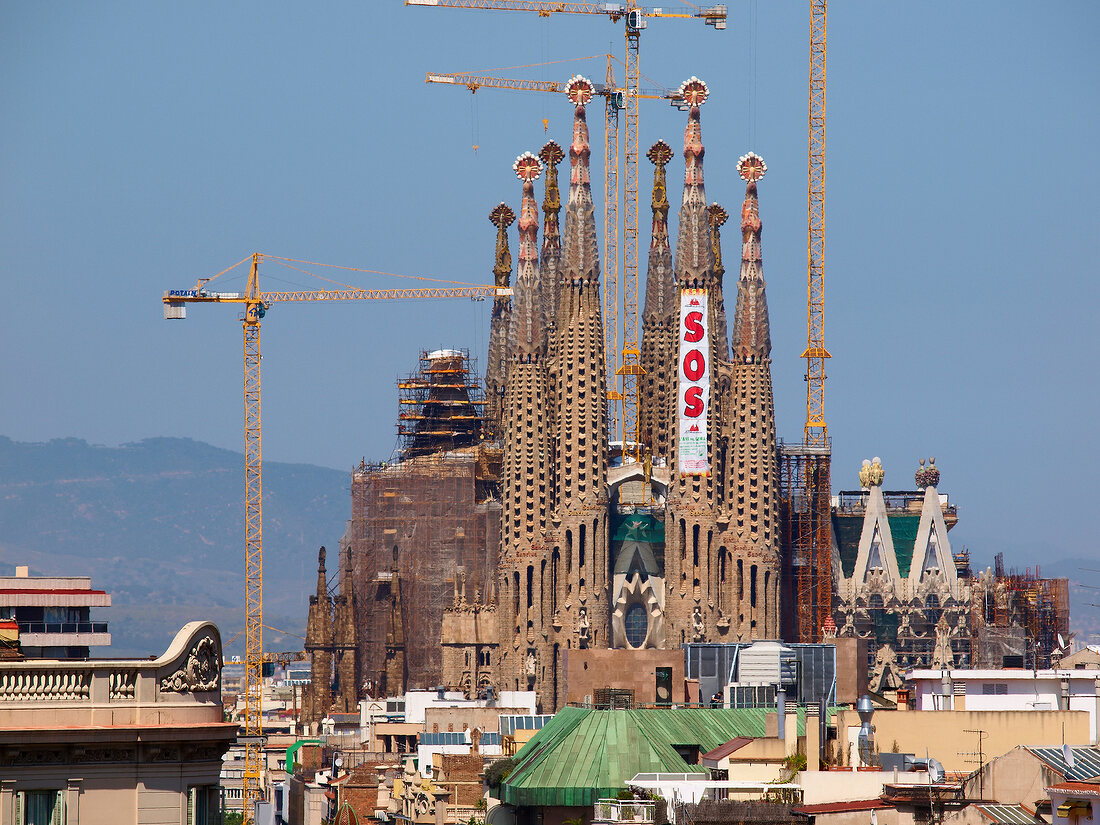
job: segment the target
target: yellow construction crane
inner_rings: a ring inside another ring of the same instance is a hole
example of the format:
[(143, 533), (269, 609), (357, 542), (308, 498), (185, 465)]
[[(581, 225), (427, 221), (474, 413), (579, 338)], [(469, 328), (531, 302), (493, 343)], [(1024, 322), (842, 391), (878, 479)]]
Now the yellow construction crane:
[[(641, 374), (638, 328), (638, 198), (639, 120), (638, 103), (640, 96), (639, 40), (649, 18), (665, 18), (700, 19), (717, 30), (726, 29), (727, 6), (721, 3), (705, 9), (692, 7), (677, 11), (664, 8), (646, 8), (630, 0), (619, 3), (563, 2), (559, 0), (405, 0), (406, 5), (437, 6), (468, 9), (534, 11), (544, 18), (556, 13), (601, 15), (615, 22), (625, 22), (626, 77), (622, 106), (626, 113), (623, 237), (624, 339), (616, 374), (621, 377), (623, 450), (638, 443), (638, 378)], [(614, 259), (617, 270), (618, 249), (605, 249), (605, 267)], [(618, 142), (616, 133), (614, 170), (617, 197)], [(612, 281), (610, 276), (605, 279), (605, 290)]]
[(185, 319), (187, 303), (229, 303), (243, 306), (242, 320), (244, 348), (245, 446), (245, 629), (246, 645), (245, 668), (245, 732), (242, 738), (245, 748), (243, 794), (245, 824), (253, 825), (255, 813), (255, 803), (260, 797), (261, 753), (263, 734), (261, 710), (263, 649), (262, 640), (263, 573), (262, 554), (262, 464), (260, 327), (267, 310), (273, 303), (290, 302), (470, 297), (480, 299), (499, 294), (498, 287), (452, 283), (448, 286), (405, 289), (362, 289), (350, 287), (334, 290), (263, 292), (259, 289), (259, 267), (262, 260), (270, 258), (288, 265), (318, 265), (311, 262), (256, 253), (250, 256), (251, 264), (245, 292), (217, 292), (210, 289), (210, 282), (247, 262), (246, 258), (212, 278), (199, 280), (193, 288), (167, 291), (162, 298), (165, 319)]
[(804, 436), (806, 446), (825, 447), (829, 441), (824, 413), (825, 359), (831, 357), (825, 347), (824, 334), (824, 215), (826, 83), (827, 23), (827, 0), (810, 0), (811, 15), (808, 126), (808, 289), (807, 346), (802, 356), (806, 359), (807, 409)]
[[(630, 431), (614, 405), (624, 400), (624, 392), (617, 388), (613, 376), (617, 373), (615, 357), (619, 353), (618, 334), (618, 207), (619, 203), (618, 176), (619, 153), (618, 130), (619, 111), (625, 106), (626, 90), (615, 83), (613, 56), (607, 53), (606, 83), (594, 83), (596, 94), (605, 98), (604, 163), (604, 276), (603, 311), (605, 326), (605, 365), (608, 376), (609, 428), (613, 433), (620, 434), (625, 442)], [(426, 83), (438, 83), (462, 86), (474, 94), (482, 87), (564, 94), (566, 82), (515, 79), (476, 73), (443, 73), (427, 72)], [(679, 92), (665, 89), (638, 89), (638, 99), (668, 100), (673, 106), (682, 106), (683, 100)], [(624, 329), (625, 340), (629, 338), (628, 330)], [(632, 370), (631, 375), (641, 375)]]
[(830, 356), (824, 342), (824, 220), (827, 0), (810, 0), (810, 57), (809, 61), (807, 243), (807, 346), (801, 357), (806, 359), (807, 400), (803, 444), (785, 448), (785, 466), (781, 471), (797, 504), (791, 504), (792, 561), (795, 572), (796, 637), (799, 642), (821, 641), (824, 622), (831, 610), (831, 451), (824, 413), (825, 363)]

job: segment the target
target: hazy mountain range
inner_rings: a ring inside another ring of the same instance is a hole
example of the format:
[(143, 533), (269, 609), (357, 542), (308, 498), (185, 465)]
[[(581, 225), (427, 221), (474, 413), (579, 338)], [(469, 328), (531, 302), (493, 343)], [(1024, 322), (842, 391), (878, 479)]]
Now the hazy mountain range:
[[(33, 574), (92, 576), (92, 587), (107, 590), (113, 596), (113, 607), (97, 611), (94, 618), (108, 620), (113, 649), (93, 650), (93, 655), (149, 656), (161, 654), (183, 623), (198, 618), (215, 620), (226, 641), (243, 628), (243, 455), (188, 439), (156, 438), (117, 447), (92, 446), (80, 439), (58, 439), (45, 443), (19, 443), (0, 436), (0, 575), (12, 575), (15, 565), (28, 564)], [(315, 590), (317, 548), (323, 544), (336, 549), (350, 514), (350, 473), (313, 466), (264, 463), (264, 623), (292, 634), (303, 635), (309, 594)], [(269, 650), (301, 650), (302, 639), (267, 630), (264, 647)], [(227, 649), (232, 653), (243, 652), (243, 636)]]
[[(94, 618), (109, 621), (113, 650), (93, 651), (93, 655), (148, 656), (162, 653), (177, 630), (188, 621), (202, 618), (216, 621), (226, 642), (243, 628), (243, 454), (187, 439), (157, 438), (117, 447), (93, 446), (80, 439), (58, 439), (45, 443), (19, 443), (0, 436), (0, 575), (12, 575), (15, 565), (30, 564), (32, 574), (92, 576), (92, 586), (112, 593), (113, 607), (98, 611)], [(266, 650), (301, 650), (304, 631), (309, 596), (315, 589), (317, 548), (323, 544), (335, 550), (350, 515), (350, 473), (315, 466), (267, 462), (264, 469), (264, 588), (265, 624), (284, 632), (265, 631)], [(1071, 578), (1072, 625), (1081, 643), (1100, 640), (1100, 591), (1085, 582), (1100, 581), (1100, 561), (1070, 558), (1044, 561), (1042, 574)], [(243, 636), (226, 648), (228, 653), (243, 653)]]

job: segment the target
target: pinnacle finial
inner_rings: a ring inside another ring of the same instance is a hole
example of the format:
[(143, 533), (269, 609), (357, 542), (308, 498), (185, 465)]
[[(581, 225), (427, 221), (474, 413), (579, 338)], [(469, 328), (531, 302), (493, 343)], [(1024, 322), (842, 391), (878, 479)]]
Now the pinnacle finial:
[(684, 132), (683, 155), (685, 162), (683, 195), (681, 204), (675, 261), (676, 278), (682, 287), (709, 288), (713, 270), (713, 254), (708, 223), (703, 168), (705, 149), (702, 138), (699, 106), (706, 100), (708, 89), (705, 82), (693, 77), (681, 85), (679, 93), (690, 107), (688, 120)]
[(538, 157), (545, 165), (547, 175), (543, 207), (545, 224), (544, 231), (544, 244), (551, 230), (551, 223), (555, 239), (557, 235), (558, 213), (561, 207), (560, 193), (557, 176), (557, 166), (565, 157), (563, 150), (555, 141), (549, 141), (540, 149)]
[(586, 120), (585, 107), (594, 94), (594, 87), (591, 81), (579, 75), (574, 75), (566, 85), (566, 94), (575, 105), (573, 131), (569, 153), (571, 161), (570, 184), (590, 184), (589, 158), (590, 154), (589, 135)]
[(652, 243), (657, 244), (663, 236), (663, 243), (667, 246), (667, 216), (670, 206), (667, 196), (667, 190), (665, 166), (671, 159), (673, 154), (670, 146), (662, 140), (658, 140), (647, 152), (646, 156), (655, 166), (654, 180), (652, 198), (653, 224), (653, 236)]
[(735, 360), (741, 363), (758, 363), (771, 356), (770, 328), (763, 273), (761, 241), (762, 227), (759, 211), (757, 183), (764, 175), (767, 168), (762, 158), (751, 152), (739, 158), (737, 169), (739, 176), (746, 181), (746, 194), (741, 208), (740, 223), (742, 238), (742, 254), (732, 340), (732, 347)]
[(511, 225), (515, 219), (515, 212), (505, 203), (501, 201), (489, 214), (489, 221), (500, 229), (505, 229)]
[(709, 88), (705, 82), (694, 76), (682, 83), (677, 92), (677, 94), (689, 107), (696, 108), (704, 104), (709, 96)]
[(538, 157), (530, 152), (525, 152), (517, 158), (513, 165), (513, 169), (520, 180), (526, 183), (531, 183), (541, 175), (543, 167)]
[(711, 237), (714, 260), (714, 276), (719, 282), (725, 271), (722, 261), (720, 227), (726, 223), (729, 217), (729, 212), (715, 201), (707, 209), (707, 220), (711, 230)]
[(507, 229), (515, 220), (515, 213), (507, 204), (502, 202), (492, 209), (489, 215), (490, 222), (498, 228), (497, 236), (495, 262), (493, 269), (496, 287), (507, 288), (512, 269), (511, 255), (508, 244)]
[(740, 177), (747, 182), (755, 182), (761, 179), (765, 174), (767, 170), (767, 165), (761, 157), (750, 151), (749, 153), (740, 157), (737, 166), (737, 170)]
[(568, 97), (576, 106), (581, 107), (586, 106), (591, 100), (594, 94), (595, 88), (591, 81), (582, 75), (575, 75), (566, 83), (565, 92)]
[(646, 152), (646, 156), (656, 167), (663, 167), (671, 161), (673, 153), (670, 145), (663, 140), (659, 140)]
[(548, 166), (555, 166), (564, 159), (564, 153), (561, 148), (555, 141), (551, 140), (546, 143), (540, 150), (538, 156), (541, 161)]
[(544, 334), (549, 335), (549, 330), (555, 327), (559, 303), (561, 240), (559, 217), (562, 204), (558, 180), (558, 164), (565, 158), (565, 153), (555, 141), (549, 141), (539, 150), (539, 158), (545, 165), (546, 176), (543, 203), (543, 235), (540, 262), (540, 287)]
[(538, 252), (537, 247), (538, 211), (534, 193), (534, 181), (542, 172), (542, 163), (533, 153), (525, 152), (516, 159), (513, 168), (518, 178), (523, 182), (521, 211), (519, 221), (519, 262), (516, 281), (511, 337), (514, 355), (521, 360), (529, 360), (535, 357), (543, 343), (541, 311), (538, 277)]
[(585, 107), (594, 94), (594, 87), (589, 79), (576, 75), (566, 85), (566, 94), (575, 105), (572, 138), (569, 148), (570, 166), (570, 184), (564, 231), (564, 280), (574, 284), (597, 283), (599, 278), (598, 248), (596, 243), (589, 160), (591, 152)]

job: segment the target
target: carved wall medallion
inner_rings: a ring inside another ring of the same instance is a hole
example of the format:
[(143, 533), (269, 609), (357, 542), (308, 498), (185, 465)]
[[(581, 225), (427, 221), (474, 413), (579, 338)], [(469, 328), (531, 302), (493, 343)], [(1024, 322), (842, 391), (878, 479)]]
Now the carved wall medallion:
[(162, 679), (160, 685), (160, 691), (179, 693), (212, 691), (219, 689), (220, 671), (220, 657), (216, 642), (211, 636), (205, 636), (196, 643), (189, 652), (186, 659), (178, 670)]

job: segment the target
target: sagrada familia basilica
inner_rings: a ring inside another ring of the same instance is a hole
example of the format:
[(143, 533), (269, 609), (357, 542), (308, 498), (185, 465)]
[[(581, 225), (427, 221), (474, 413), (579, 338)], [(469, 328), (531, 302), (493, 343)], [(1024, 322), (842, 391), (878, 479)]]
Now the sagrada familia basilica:
[[(966, 550), (953, 551), (947, 534), (958, 516), (938, 487), (936, 464), (917, 471), (917, 491), (884, 491), (881, 463), (864, 462), (857, 491), (839, 491), (825, 515), (833, 565), (815, 639), (792, 637), (791, 489), (781, 488), (783, 454), (776, 437), (758, 186), (768, 168), (757, 154), (745, 154), (736, 167), (746, 186), (740, 212), (740, 259), (732, 318), (728, 323), (721, 230), (731, 215), (705, 197), (701, 116), (708, 85), (693, 77), (678, 90), (688, 114), (683, 143), (683, 182), (674, 247), (670, 240), (667, 174), (675, 152), (660, 140), (645, 155), (653, 165), (652, 222), (638, 362), (638, 444), (612, 440), (608, 425), (607, 351), (586, 110), (596, 91), (590, 80), (574, 76), (565, 89), (574, 108), (571, 140), (566, 152), (554, 141), (517, 159), (513, 168), (521, 184), (515, 281), (507, 231), (518, 215), (504, 202), (489, 213), (497, 235), (494, 272), (499, 290), (492, 311), (484, 386), (461, 349), (423, 352), (419, 373), (399, 380), (401, 456), (395, 463), (363, 464), (352, 475), (352, 520), (341, 543), (339, 592), (329, 594), (323, 551), (306, 637), (314, 672), (305, 715), (316, 720), (330, 708), (352, 710), (361, 696), (396, 696), (411, 687), (461, 687), (469, 696), (503, 690), (535, 690), (545, 712), (565, 705), (568, 651), (677, 650), (689, 643), (731, 644), (761, 639), (858, 640), (872, 690), (895, 688), (909, 666), (1000, 666), (1052, 656), (1058, 632), (1068, 632), (1067, 582), (995, 570), (972, 577)], [(568, 158), (569, 179), (563, 204), (557, 168)], [(545, 179), (541, 215), (534, 183)]]
[[(742, 157), (737, 168), (747, 184), (741, 215), (741, 261), (732, 334), (728, 334), (719, 228), (728, 215), (705, 198), (700, 110), (709, 94), (705, 82), (692, 78), (679, 90), (690, 110), (684, 138), (684, 180), (675, 252), (669, 244), (666, 168), (674, 153), (661, 141), (647, 152), (654, 166), (653, 221), (642, 324), (639, 414), (643, 461), (624, 459), (622, 443), (608, 441), (604, 322), (601, 316), (600, 265), (589, 165), (590, 148), (585, 109), (595, 90), (588, 80), (575, 76), (566, 88), (574, 110), (565, 216), (559, 230), (556, 164), (566, 156), (554, 142), (518, 159), (514, 168), (522, 183), (518, 262), (511, 308), (494, 314), (487, 379), (501, 386), (499, 410), (503, 452), (499, 559), (490, 601), (451, 608), (479, 621), (453, 619), (454, 634), (444, 640), (443, 675), (456, 683), (483, 682), (509, 689), (535, 689), (549, 708), (561, 704), (562, 654), (572, 648), (677, 648), (686, 641), (778, 638), (780, 579), (776, 451), (767, 307), (762, 267), (757, 186), (767, 167), (755, 154)], [(534, 181), (547, 172), (541, 250)]]

